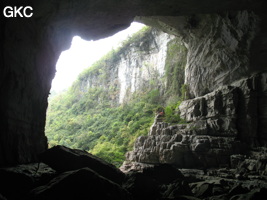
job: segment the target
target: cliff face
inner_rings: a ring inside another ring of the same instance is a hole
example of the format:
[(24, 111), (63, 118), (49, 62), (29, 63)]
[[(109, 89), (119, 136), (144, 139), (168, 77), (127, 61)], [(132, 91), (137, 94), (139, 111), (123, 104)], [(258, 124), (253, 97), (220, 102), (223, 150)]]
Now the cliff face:
[(170, 40), (175, 38), (174, 37), (165, 33), (156, 31), (152, 31), (151, 34), (147, 40), (146, 39), (139, 44), (139, 47), (131, 47), (128, 52), (126, 51), (124, 55), (121, 56), (121, 60), (118, 64), (118, 76), (120, 84), (119, 102), (122, 103), (128, 90), (131, 94), (132, 93), (138, 90), (142, 90), (149, 86), (149, 82), (154, 81), (158, 81), (158, 87), (164, 88), (164, 82), (160, 80), (164, 77), (165, 73), (165, 64), (167, 52), (167, 45)]
[[(166, 88), (165, 79), (164, 81), (166, 60), (168, 47), (168, 43), (176, 37), (155, 29), (147, 28), (149, 29), (143, 31), (143, 35), (136, 37), (139, 39), (129, 39), (128, 44), (124, 44), (122, 48), (116, 52), (110, 52), (110, 58), (103, 58), (100, 64), (96, 63), (96, 69), (87, 70), (80, 76), (78, 84), (79, 84), (80, 90), (86, 92), (89, 88), (98, 87), (104, 88), (108, 92), (112, 90), (116, 91), (110, 94), (110, 99), (113, 100), (115, 105), (118, 105), (130, 99), (131, 94), (135, 92), (148, 91), (152, 89), (160, 89), (163, 93)], [(154, 80), (153, 87), (151, 84)]]
[[(261, 42), (267, 40), (263, 33), (266, 33), (265, 23), (266, 17), (257, 15), (253, 12), (243, 11), (237, 12), (227, 12), (219, 14), (196, 15), (181, 17), (156, 17), (152, 18), (142, 17), (138, 18), (138, 20), (160, 28), (172, 34), (180, 36), (188, 50), (186, 67), (185, 72), (185, 82), (188, 86), (188, 90), (190, 98), (201, 96), (214, 90), (220, 86), (228, 84), (247, 76), (252, 73), (264, 70), (264, 66), (266, 65), (264, 57), (267, 48)], [(257, 48), (254, 47), (257, 43)]]
[(230, 13), (222, 15), (207, 15), (199, 17), (192, 17), (191, 20), (190, 36), (185, 39), (189, 48), (188, 61), (186, 69), (186, 83), (190, 85), (190, 92), (192, 97), (198, 97), (214, 90), (222, 85), (226, 85), (247, 75), (250, 67), (250, 50), (251, 44), (258, 31), (259, 25), (259, 19), (253, 12), (242, 11), (244, 12)]

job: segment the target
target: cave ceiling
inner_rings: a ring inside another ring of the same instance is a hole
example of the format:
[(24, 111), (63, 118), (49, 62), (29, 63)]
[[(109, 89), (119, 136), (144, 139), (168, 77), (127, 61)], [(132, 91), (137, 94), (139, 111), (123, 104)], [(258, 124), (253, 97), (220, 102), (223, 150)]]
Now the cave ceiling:
[(96, 1), (88, 0), (75, 1), (65, 0), (59, 1), (33, 1), (34, 13), (34, 17), (38, 20), (38, 24), (41, 29), (45, 27), (55, 30), (55, 32), (69, 32), (73, 35), (79, 35), (87, 40), (104, 38), (113, 34), (123, 29), (127, 28), (136, 16), (178, 16), (209, 13), (216, 13), (224, 11), (247, 10), (261, 11), (264, 10), (264, 0), (256, 0), (252, 1), (244, 0), (204, 0), (200, 2), (199, 0), (148, 0), (127, 0), (123, 1), (117, 0), (100, 0)]

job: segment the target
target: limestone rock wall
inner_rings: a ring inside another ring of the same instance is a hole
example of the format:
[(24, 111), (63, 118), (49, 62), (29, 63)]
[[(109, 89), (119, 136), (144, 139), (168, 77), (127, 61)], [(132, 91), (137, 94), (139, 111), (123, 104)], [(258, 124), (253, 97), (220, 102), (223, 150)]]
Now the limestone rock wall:
[(174, 17), (140, 17), (136, 19), (140, 21), (162, 29), (171, 34), (180, 36), (188, 50), (187, 59), (187, 64), (185, 70), (185, 83), (188, 87), (188, 94), (190, 98), (202, 96), (216, 89), (221, 86), (227, 85), (242, 78), (247, 76), (252, 73), (264, 70), (266, 66), (265, 55), (266, 57), (266, 47), (265, 43), (267, 30), (264, 24), (266, 23), (266, 16), (245, 10), (246, 11), (229, 12), (225, 12), (218, 14), (205, 14)]
[(138, 163), (150, 164), (165, 163), (173, 164), (181, 168), (191, 168), (202, 167), (206, 168), (213, 167), (226, 166), (231, 167), (230, 160), (231, 155), (242, 154), (246, 155), (251, 147), (263, 146), (267, 145), (265, 126), (267, 120), (263, 113), (259, 108), (266, 108), (267, 102), (262, 100), (266, 98), (266, 73), (262, 73), (236, 82), (231, 85), (222, 87), (204, 96), (182, 102), (179, 108), (181, 117), (186, 120), (187, 124), (179, 124), (173, 125), (159, 121), (156, 119), (150, 130), (148, 136), (142, 136), (137, 139), (133, 151), (127, 153), (126, 157), (126, 161), (122, 167), (122, 170), (134, 169)]
[(129, 47), (125, 48), (114, 55), (117, 58), (113, 61), (106, 61), (106, 67), (99, 72), (90, 74), (79, 83), (81, 91), (86, 91), (92, 87), (100, 87), (108, 89), (113, 87), (117, 91), (112, 98), (115, 104), (123, 103), (125, 101), (130, 98), (131, 94), (136, 91), (147, 90), (150, 86), (149, 82), (153, 80), (159, 82), (158, 85), (159, 89), (164, 90), (165, 86), (163, 79), (165, 72), (165, 65), (168, 43), (176, 37), (155, 29), (147, 30), (148, 34), (133, 43), (131, 43)]
[[(150, 80), (156, 80), (160, 81), (165, 73), (165, 64), (167, 52), (167, 45), (170, 40), (175, 38), (174, 37), (166, 33), (154, 31), (150, 40), (151, 43), (145, 42), (140, 43), (139, 48), (130, 48), (126, 54), (121, 56), (121, 60), (118, 64), (118, 76), (120, 84), (120, 91), (119, 102), (122, 103), (128, 90), (132, 93), (138, 90), (142, 90), (144, 88), (148, 87)], [(143, 48), (149, 48), (145, 52), (140, 54), (140, 50), (137, 50), (143, 46), (148, 46)], [(163, 89), (165, 84), (163, 81), (158, 84)]]
[(186, 39), (186, 43), (188, 44), (188, 61), (186, 69), (185, 83), (189, 85), (191, 96), (196, 97), (203, 95), (212, 91), (222, 85), (226, 85), (243, 77), (248, 75), (250, 67), (250, 46), (258, 31), (259, 25), (259, 17), (252, 12), (242, 11), (243, 12), (229, 13), (222, 15), (207, 15), (199, 17), (197, 16), (189, 19), (191, 26), (189, 30), (190, 34)]

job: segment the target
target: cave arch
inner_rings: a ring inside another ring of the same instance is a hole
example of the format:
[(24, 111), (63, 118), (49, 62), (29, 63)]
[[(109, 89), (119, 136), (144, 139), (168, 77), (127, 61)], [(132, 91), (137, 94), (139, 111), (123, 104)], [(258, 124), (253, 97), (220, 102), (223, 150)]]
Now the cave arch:
[[(201, 4), (196, 0), (185, 1), (181, 0), (177, 1), (170, 0), (164, 1), (144, 0), (130, 1), (106, 0), (90, 1), (86, 0), (78, 1), (63, 0), (59, 1), (31, 1), (25, 0), (19, 4), (33, 7), (33, 17), (29, 18), (5, 18), (1, 16), (0, 24), (1, 36), (0, 40), (1, 46), (0, 61), (1, 65), (0, 82), (0, 90), (1, 94), (0, 103), (0, 166), (12, 164), (31, 162), (37, 160), (37, 154), (43, 151), (47, 148), (47, 142), (44, 133), (45, 119), (47, 104), (47, 99), (51, 85), (55, 72), (55, 65), (61, 51), (69, 48), (71, 39), (74, 35), (78, 35), (87, 40), (103, 38), (111, 35), (129, 26), (136, 16), (178, 16), (202, 13), (212, 13), (229, 10), (241, 10), (248, 9), (263, 13), (265, 10), (265, 0), (258, 0), (251, 2), (244, 0), (233, 1), (229, 0), (206, 0)], [(17, 5), (17, 0), (9, 1), (9, 5)], [(5, 2), (1, 2), (1, 8), (6, 7)]]

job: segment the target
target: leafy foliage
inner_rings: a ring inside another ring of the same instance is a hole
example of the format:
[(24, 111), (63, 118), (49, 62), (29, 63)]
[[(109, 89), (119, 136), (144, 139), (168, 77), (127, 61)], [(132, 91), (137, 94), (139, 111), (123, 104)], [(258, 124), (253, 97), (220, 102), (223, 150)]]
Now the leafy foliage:
[(165, 117), (164, 121), (168, 123), (175, 124), (180, 123), (178, 124), (182, 124), (186, 123), (185, 120), (181, 119), (178, 111), (178, 108), (181, 102), (182, 101), (178, 101), (178, 102), (171, 104), (165, 107), (164, 112), (165, 110)]
[(141, 135), (146, 135), (154, 119), (154, 108), (156, 108), (155, 99), (158, 94), (157, 91), (151, 91), (145, 95), (135, 94), (135, 98), (126, 104), (113, 108), (105, 97), (106, 92), (100, 88), (95, 88), (87, 91), (79, 101), (75, 101), (76, 93), (79, 91), (73, 91), (72, 89), (56, 97), (51, 101), (47, 116), (46, 134), (49, 140), (50, 146), (59, 144), (68, 146), (72, 148), (77, 148), (85, 150), (105, 159), (110, 162), (118, 166), (123, 162), (125, 152), (131, 149), (136, 138)]
[[(184, 84), (184, 70), (186, 65), (187, 53), (187, 49), (182, 45), (180, 39), (176, 38), (174, 39), (168, 43), (168, 47), (166, 60), (165, 64), (166, 76), (165, 75), (166, 80), (166, 84), (167, 88), (165, 96), (171, 100), (172, 102), (174, 98), (176, 98), (175, 101), (182, 100), (184, 100), (184, 94), (182, 90), (181, 89)], [(172, 104), (173, 102), (169, 103)], [(182, 97), (183, 99), (180, 98)]]

